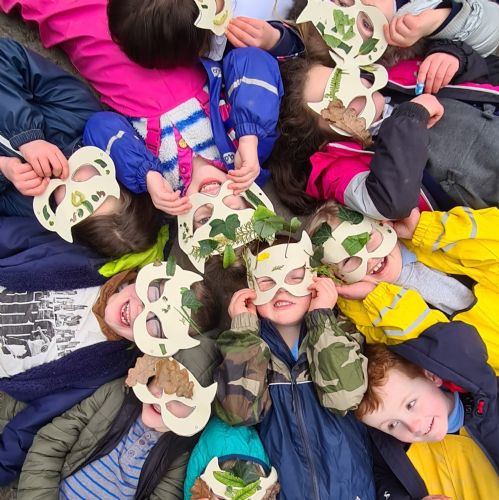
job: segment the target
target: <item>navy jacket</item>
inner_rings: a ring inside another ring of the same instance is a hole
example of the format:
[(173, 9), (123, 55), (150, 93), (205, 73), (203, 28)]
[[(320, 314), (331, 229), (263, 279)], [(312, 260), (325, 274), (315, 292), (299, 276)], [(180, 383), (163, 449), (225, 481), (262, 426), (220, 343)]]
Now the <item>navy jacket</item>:
[[(499, 407), (497, 403), (498, 380), (493, 370), (487, 363), (487, 351), (475, 328), (462, 322), (456, 321), (449, 323), (440, 323), (433, 326), (417, 338), (389, 347), (393, 351), (419, 366), (424, 368), (441, 377), (444, 381), (453, 383), (468, 392), (465, 404), (465, 427), (468, 433), (484, 451), (499, 473)], [(428, 494), (424, 483), (407, 456), (403, 443), (389, 435), (374, 429), (369, 429), (374, 445), (375, 475), (378, 498), (383, 499), (388, 493), (392, 499), (419, 500)]]

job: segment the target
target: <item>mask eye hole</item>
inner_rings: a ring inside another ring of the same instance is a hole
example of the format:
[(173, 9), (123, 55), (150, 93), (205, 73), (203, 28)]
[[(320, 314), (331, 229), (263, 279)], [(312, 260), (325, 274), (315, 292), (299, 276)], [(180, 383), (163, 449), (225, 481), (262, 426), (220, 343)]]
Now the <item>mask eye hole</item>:
[(151, 281), (148, 287), (147, 294), (149, 302), (152, 303), (156, 302), (160, 298), (162, 294), (167, 280), (165, 279), (156, 279)]
[(171, 401), (165, 404), (167, 410), (171, 413), (178, 418), (185, 418), (189, 416), (193, 412), (195, 408), (187, 405), (179, 401)]
[(336, 266), (338, 272), (336, 273), (341, 279), (343, 273), (350, 273), (354, 271), (361, 265), (362, 261), (360, 257), (353, 256), (346, 259), (341, 262)]
[(214, 209), (213, 204), (204, 204), (197, 209), (194, 213), (193, 220), (193, 224), (194, 230), (196, 230), (209, 222), (212, 216)]
[(376, 228), (374, 226), (371, 231), (369, 240), (366, 246), (368, 252), (371, 253), (375, 251), (382, 245), (384, 238), (383, 234)]
[(157, 316), (153, 312), (149, 312), (147, 316), (146, 323), (146, 327), (147, 333), (151, 336), (155, 338), (161, 338), (166, 339), (166, 336), (163, 331), (161, 322)]
[(91, 165), (85, 164), (77, 168), (73, 173), (72, 178), (71, 176), (72, 181), (77, 182), (84, 182), (93, 177), (97, 175), (99, 176), (101, 175), (97, 169)]
[(305, 266), (302, 267), (293, 269), (294, 270), (289, 271), (285, 278), (284, 283), (292, 285), (299, 284), (303, 281), (305, 274)]
[(368, 15), (364, 12), (360, 12), (357, 17), (356, 24), (358, 30), (363, 40), (367, 40), (373, 38), (374, 32), (374, 25), (372, 21)]
[(276, 285), (276, 282), (271, 278), (267, 276), (265, 276), (256, 279), (257, 284), (260, 291), (263, 292), (270, 290)]
[(230, 195), (225, 197), (224, 196), (223, 201), (224, 205), (233, 210), (243, 210), (247, 208), (251, 208), (250, 204), (241, 196)]

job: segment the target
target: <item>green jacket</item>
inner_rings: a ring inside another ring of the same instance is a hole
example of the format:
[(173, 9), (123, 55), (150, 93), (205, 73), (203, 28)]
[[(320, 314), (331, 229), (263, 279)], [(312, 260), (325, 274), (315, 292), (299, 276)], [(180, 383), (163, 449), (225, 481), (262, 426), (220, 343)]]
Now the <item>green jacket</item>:
[[(24, 463), (18, 486), (18, 500), (58, 499), (60, 482), (72, 474), (92, 457), (99, 443), (107, 434), (125, 399), (125, 391), (124, 378), (120, 378), (106, 384), (99, 388), (95, 393), (42, 428), (38, 433)], [(189, 369), (204, 387), (213, 382), (213, 370), (219, 363), (219, 356), (213, 340), (202, 335), (200, 346), (180, 352), (173, 357)], [(150, 499), (183, 499), (183, 484), (189, 455), (187, 451), (174, 459), (167, 472), (159, 481)], [(14, 400), (9, 400), (10, 410), (2, 408), (0, 419), (12, 418), (15, 411)]]

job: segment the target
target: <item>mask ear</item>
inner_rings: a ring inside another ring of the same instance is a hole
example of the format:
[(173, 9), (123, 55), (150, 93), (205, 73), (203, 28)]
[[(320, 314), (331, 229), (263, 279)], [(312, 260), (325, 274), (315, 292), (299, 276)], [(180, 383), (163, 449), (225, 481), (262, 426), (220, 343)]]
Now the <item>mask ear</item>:
[(434, 383), (437, 387), (441, 387), (443, 383), (443, 379), (431, 372), (425, 369), (424, 368), (424, 373), (425, 377)]

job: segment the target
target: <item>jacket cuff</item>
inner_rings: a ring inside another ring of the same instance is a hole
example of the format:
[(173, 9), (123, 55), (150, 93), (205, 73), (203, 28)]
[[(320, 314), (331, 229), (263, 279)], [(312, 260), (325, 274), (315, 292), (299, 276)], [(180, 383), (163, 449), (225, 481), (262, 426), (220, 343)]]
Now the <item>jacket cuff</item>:
[(28, 130), (12, 136), (9, 140), (13, 148), (17, 149), (27, 143), (37, 140), (45, 140), (44, 132), (40, 129), (31, 129), (33, 130)]
[(268, 21), (271, 26), (277, 29), (280, 33), (280, 40), (267, 52), (281, 61), (296, 57), (304, 53), (305, 47), (301, 38), (297, 30), (279, 21)]
[(411, 241), (415, 246), (420, 247), (425, 246), (425, 242), (428, 241), (432, 244), (441, 236), (444, 230), (440, 221), (436, 221), (433, 212), (421, 212), (420, 220), (416, 228)]
[(258, 317), (254, 314), (248, 312), (244, 312), (239, 314), (232, 319), (231, 324), (231, 330), (253, 330), (257, 332), (259, 331), (259, 322)]
[(414, 119), (425, 124), (429, 121), (430, 115), (426, 108), (420, 104), (408, 101), (403, 103), (397, 107), (391, 116), (393, 117), (398, 116), (406, 116)]
[[(384, 308), (390, 306), (393, 302), (396, 296), (402, 288), (400, 286), (384, 282), (378, 284), (374, 290), (369, 293), (363, 301), (366, 310), (371, 321), (374, 322), (380, 311)], [(373, 326), (376, 326), (373, 322)]]
[(319, 308), (321, 309), (316, 309), (309, 312), (305, 315), (305, 320), (306, 326), (308, 331), (315, 328), (324, 326), (326, 320), (333, 321), (331, 322), (336, 323), (336, 317), (333, 309), (329, 308)]
[(465, 43), (461, 41), (455, 41), (443, 39), (431, 42), (425, 57), (427, 57), (435, 53), (445, 53), (456, 57), (459, 61), (459, 66), (458, 70), (454, 76), (453, 80), (460, 76), (467, 71), (468, 65), (468, 59), (473, 53), (473, 49)]
[(236, 134), (236, 138), (239, 139), (244, 136), (248, 135), (252, 135), (257, 136), (259, 140), (267, 135), (264, 129), (259, 125), (255, 123), (245, 122), (246, 123), (237, 124), (234, 129)]

